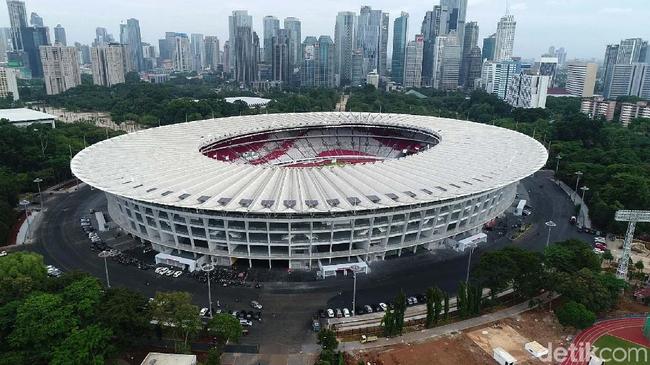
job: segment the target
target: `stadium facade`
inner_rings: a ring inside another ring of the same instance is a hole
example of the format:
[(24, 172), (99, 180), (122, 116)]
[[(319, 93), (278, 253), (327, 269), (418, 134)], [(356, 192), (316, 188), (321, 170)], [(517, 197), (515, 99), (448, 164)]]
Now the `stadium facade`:
[(106, 193), (110, 217), (125, 231), (152, 245), (162, 262), (192, 269), (208, 261), (221, 265), (230, 265), (242, 260), (245, 264), (308, 269), (344, 263), (363, 264), (408, 252), (439, 249), (454, 241), (479, 232), (483, 225), (503, 213), (514, 201), (518, 182), (543, 167), (549, 155), (541, 144), (525, 135), (502, 128), (457, 120), (411, 115), (355, 113), (303, 113), (299, 114), (269, 114), (205, 120), (150, 129), (116, 137), (88, 147), (75, 156), (71, 163), (72, 172), (82, 181)]

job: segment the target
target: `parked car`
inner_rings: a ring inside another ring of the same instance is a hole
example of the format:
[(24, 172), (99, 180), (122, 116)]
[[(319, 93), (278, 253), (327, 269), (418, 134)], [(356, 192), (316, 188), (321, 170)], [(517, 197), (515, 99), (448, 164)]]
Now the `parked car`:
[(348, 308), (343, 308), (343, 315), (346, 319), (347, 318), (351, 316), (349, 309), (348, 311)]
[(338, 308), (335, 310), (336, 316), (336, 318), (341, 318), (343, 317), (343, 313), (340, 308)]
[(382, 302), (380, 304), (379, 302), (379, 307), (380, 307), (382, 311), (386, 311), (388, 308), (387, 304)]
[(364, 305), (363, 310), (364, 308), (365, 313), (373, 313), (373, 310), (371, 306), (369, 305)]
[(175, 271), (173, 274), (174, 277), (177, 278), (181, 276), (183, 272), (181, 271)]
[(252, 326), (252, 321), (245, 319), (240, 319), (240, 325), (244, 326), (248, 326), (248, 327)]
[(209, 316), (208, 313), (209, 313), (209, 309), (205, 307), (203, 309), (202, 307), (199, 313), (200, 316), (203, 317)]
[(250, 303), (251, 307), (257, 309), (261, 310), (263, 307), (260, 303), (254, 300), (253, 299)]
[(601, 243), (595, 243), (593, 247), (604, 251), (608, 249), (608, 248), (605, 244)]
[(326, 311), (328, 319), (329, 318), (334, 318), (335, 316), (335, 312), (330, 308), (329, 307)]

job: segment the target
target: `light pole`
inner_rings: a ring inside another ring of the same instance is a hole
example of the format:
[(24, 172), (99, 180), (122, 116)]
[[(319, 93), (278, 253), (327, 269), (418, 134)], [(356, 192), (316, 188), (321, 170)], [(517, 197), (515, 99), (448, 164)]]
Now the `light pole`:
[(550, 243), (550, 237), (552, 228), (556, 227), (557, 225), (556, 223), (551, 220), (551, 221), (546, 222), (545, 224), (548, 228), (548, 231), (546, 243), (546, 247), (548, 247)]
[(20, 206), (22, 206), (25, 213), (25, 219), (27, 223), (27, 230), (24, 242), (26, 242), (29, 236), (30, 232), (30, 224), (28, 212), (28, 206), (31, 204), (30, 201), (26, 200), (21, 200), (19, 203)]
[(40, 183), (43, 182), (43, 179), (39, 178), (37, 178), (32, 181), (37, 184), (38, 187), (41, 212), (43, 212), (43, 197), (41, 192)]
[(558, 154), (556, 157), (556, 161), (555, 176), (556, 180), (558, 180), (557, 174), (558, 174), (560, 160), (562, 159), (562, 156)]
[(215, 269), (215, 265), (211, 263), (206, 263), (201, 266), (201, 270), (207, 272), (207, 276), (208, 296), (208, 311), (211, 319), (213, 317), (212, 308), (211, 291), (210, 276), (210, 272), (214, 270)]
[(476, 249), (477, 245), (473, 245), (470, 247), (470, 251), (469, 253), (467, 266), (466, 275), (466, 279), (465, 283), (467, 284), (469, 282), (470, 268), (473, 251)]
[(584, 172), (578, 171), (574, 173), (577, 177), (575, 191), (576, 196), (576, 200), (577, 200), (578, 194), (578, 192), (577, 194), (580, 179)]
[(103, 258), (105, 266), (105, 272), (107, 284), (107, 287), (110, 288), (109, 272), (108, 270), (107, 261), (107, 257), (111, 257), (116, 256), (114, 252), (108, 250), (104, 250), (98, 254), (98, 257)]
[(356, 271), (353, 271), (353, 290), (352, 309), (352, 316), (355, 316), (356, 310)]
[(584, 203), (585, 192), (589, 190), (590, 189), (586, 186), (583, 186), (579, 189), (582, 190), (581, 205), (585, 204)]

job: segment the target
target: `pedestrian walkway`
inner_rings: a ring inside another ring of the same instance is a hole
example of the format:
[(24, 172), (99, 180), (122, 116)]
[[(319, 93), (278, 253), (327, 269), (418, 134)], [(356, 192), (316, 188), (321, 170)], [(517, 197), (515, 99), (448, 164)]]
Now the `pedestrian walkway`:
[[(390, 338), (381, 338), (375, 342), (363, 344), (357, 341), (340, 343), (339, 349), (346, 351), (352, 351), (367, 350), (387, 346), (406, 344), (418, 343), (430, 340), (434, 338), (462, 331), (471, 328), (484, 325), (518, 315), (537, 307), (537, 306), (530, 307), (527, 301), (497, 312), (491, 313), (446, 325), (414, 332), (410, 332), (398, 337)], [(535, 298), (544, 302), (548, 302), (548, 293)]]
[(581, 208), (578, 215), (577, 220), (581, 223), (583, 227), (590, 228), (593, 226), (589, 217), (589, 209), (587, 205), (583, 201), (579, 194), (562, 181), (557, 181), (561, 189), (565, 191), (566, 193), (571, 199), (575, 205), (580, 205)]
[(16, 238), (16, 245), (19, 245), (31, 243), (36, 229), (41, 220), (41, 216), (40, 212), (36, 211), (31, 211), (27, 218), (23, 221), (18, 231)]

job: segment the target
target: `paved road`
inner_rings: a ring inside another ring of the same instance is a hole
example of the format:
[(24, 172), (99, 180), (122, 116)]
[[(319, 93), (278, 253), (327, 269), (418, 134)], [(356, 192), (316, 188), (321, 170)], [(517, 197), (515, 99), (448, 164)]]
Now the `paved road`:
[[(219, 300), (224, 308), (243, 309), (251, 299), (259, 300), (264, 306), (264, 321), (256, 323), (242, 343), (260, 345), (260, 352), (271, 353), (295, 353), (307, 348), (312, 348), (316, 338), (309, 328), (309, 319), (319, 308), (334, 307), (351, 307), (352, 295), (352, 281), (350, 276), (320, 281), (286, 282), (266, 283), (263, 289), (239, 287), (213, 287), (213, 301)], [(104, 281), (104, 264), (90, 248), (87, 239), (79, 228), (78, 220), (81, 215), (88, 215), (89, 208), (106, 211), (106, 198), (101, 192), (85, 187), (74, 193), (56, 193), (48, 197), (46, 214), (36, 236), (38, 243), (24, 247), (44, 255), (46, 263), (54, 265), (66, 271), (77, 270), (88, 272)], [(459, 255), (452, 252), (433, 253), (426, 253), (372, 264), (372, 274), (358, 276), (357, 289), (357, 303), (364, 304), (391, 300), (401, 288), (408, 294), (421, 293), (434, 284), (450, 292), (454, 292), (459, 281), (464, 280), (468, 255)], [(567, 222), (575, 209), (567, 196), (550, 180), (548, 172), (539, 172), (534, 176), (526, 179), (520, 187), (522, 197), (528, 197), (529, 204), (533, 206), (533, 214), (525, 219), (533, 225), (524, 236), (513, 242), (505, 236), (490, 235), (487, 247), (475, 250), (472, 261), (476, 263), (483, 252), (513, 244), (530, 250), (542, 250), (545, 245), (547, 232), (544, 222), (552, 218), (558, 225), (552, 232), (551, 241), (569, 238), (590, 238), (580, 233)], [(197, 305), (207, 306), (207, 287), (190, 277), (171, 278), (158, 276), (152, 271), (142, 271), (136, 268), (109, 261), (110, 280), (113, 286), (125, 286), (151, 297), (158, 291), (181, 290), (191, 292)], [(507, 224), (514, 224), (514, 217), (509, 217)]]

